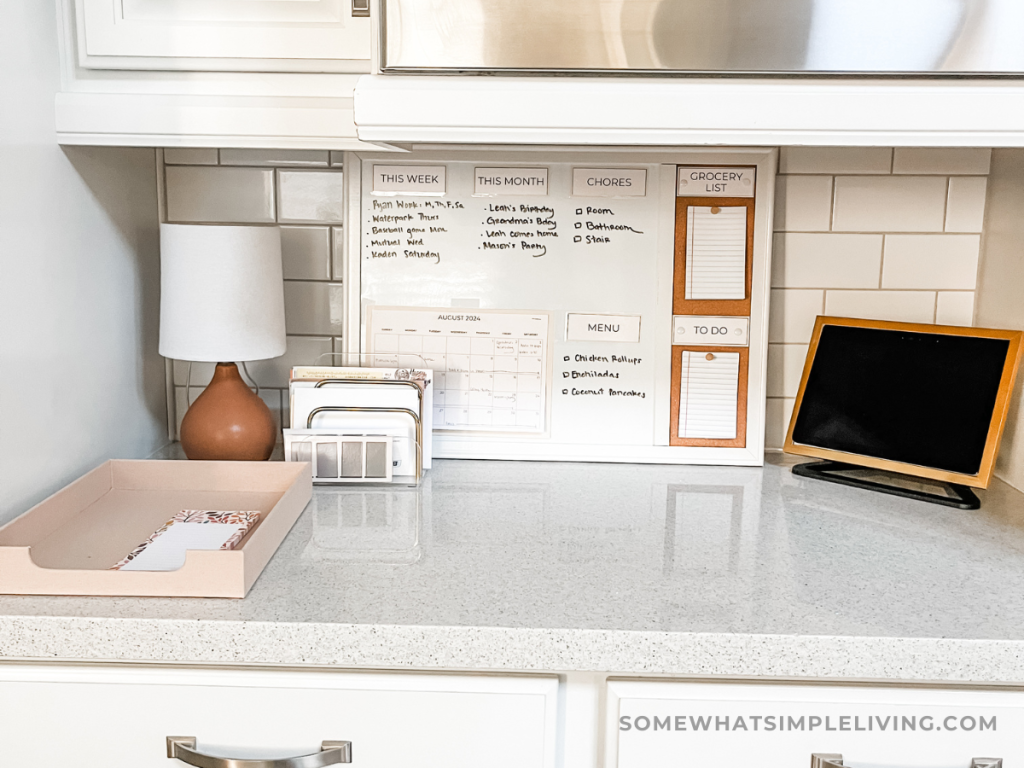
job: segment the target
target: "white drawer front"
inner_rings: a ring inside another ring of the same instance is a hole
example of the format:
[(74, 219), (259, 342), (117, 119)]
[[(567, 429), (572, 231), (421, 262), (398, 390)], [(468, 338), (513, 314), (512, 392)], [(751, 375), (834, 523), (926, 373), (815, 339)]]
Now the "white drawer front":
[(198, 750), (229, 757), (282, 757), (316, 752), (324, 740), (351, 740), (354, 766), (358, 768), (502, 768), (554, 768), (557, 682), (553, 677), (514, 677), (223, 670), (186, 670), (139, 668), (20, 666), (0, 666), (0, 766), (103, 768), (171, 768), (185, 765), (166, 758), (166, 736), (195, 736)]
[(945, 689), (611, 681), (608, 685), (607, 755), (609, 768), (683, 768), (719, 764), (727, 766), (753, 762), (760, 768), (808, 768), (813, 753), (842, 754), (845, 765), (896, 768), (969, 768), (972, 758), (1001, 757), (1008, 768), (1024, 764), (1024, 691), (970, 691)]

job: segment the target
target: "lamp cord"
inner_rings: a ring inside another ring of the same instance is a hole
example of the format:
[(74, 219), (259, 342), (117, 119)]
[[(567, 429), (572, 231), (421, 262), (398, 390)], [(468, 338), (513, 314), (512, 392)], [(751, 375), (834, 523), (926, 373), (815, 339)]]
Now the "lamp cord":
[(260, 389), (258, 384), (248, 371), (246, 365), (246, 361), (241, 362), (242, 369), (248, 379), (252, 382), (255, 389), (255, 393), (258, 397)]

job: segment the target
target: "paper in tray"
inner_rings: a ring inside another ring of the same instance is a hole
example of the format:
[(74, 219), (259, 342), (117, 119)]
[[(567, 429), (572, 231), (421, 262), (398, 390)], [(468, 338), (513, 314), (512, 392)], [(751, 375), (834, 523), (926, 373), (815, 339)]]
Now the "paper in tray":
[[(249, 511), (182, 510), (114, 566), (111, 570), (175, 570), (183, 565), (187, 551), (201, 549), (232, 550), (260, 519), (259, 512)], [(144, 568), (140, 558), (146, 552)], [(127, 567), (133, 562), (136, 567)]]

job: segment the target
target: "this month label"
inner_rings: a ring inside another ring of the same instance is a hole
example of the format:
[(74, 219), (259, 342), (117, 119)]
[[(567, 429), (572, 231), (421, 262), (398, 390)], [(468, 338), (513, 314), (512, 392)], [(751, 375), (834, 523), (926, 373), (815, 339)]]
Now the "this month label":
[(474, 169), (474, 194), (483, 195), (544, 196), (548, 194), (548, 168), (505, 168), (497, 167), (483, 168), (479, 167)]
[(703, 167), (679, 166), (677, 177), (677, 195), (681, 197), (730, 197), (753, 198), (755, 191), (755, 167)]

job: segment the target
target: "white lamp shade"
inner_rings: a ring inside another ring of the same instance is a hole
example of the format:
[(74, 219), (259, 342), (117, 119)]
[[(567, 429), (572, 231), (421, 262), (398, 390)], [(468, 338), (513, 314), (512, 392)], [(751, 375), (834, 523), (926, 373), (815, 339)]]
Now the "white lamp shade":
[(229, 362), (268, 359), (284, 354), (286, 347), (280, 231), (275, 227), (161, 224), (161, 301), (159, 353), (166, 357), (188, 361)]

